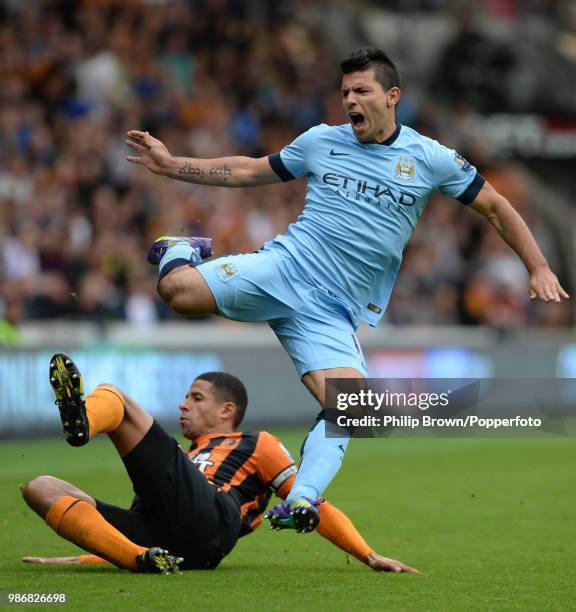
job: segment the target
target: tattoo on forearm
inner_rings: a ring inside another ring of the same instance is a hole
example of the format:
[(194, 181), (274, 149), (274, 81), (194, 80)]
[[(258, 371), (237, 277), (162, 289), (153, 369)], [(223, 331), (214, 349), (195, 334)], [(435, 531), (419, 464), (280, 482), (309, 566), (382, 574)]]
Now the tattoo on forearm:
[(199, 167), (194, 167), (191, 163), (187, 162), (179, 169), (179, 174), (186, 176), (190, 176), (203, 177), (204, 175), (204, 170)]
[(210, 168), (209, 174), (212, 176), (217, 176), (221, 178), (225, 183), (232, 175), (232, 169), (226, 164), (223, 166)]
[(233, 175), (232, 170), (228, 164), (224, 164), (224, 166), (220, 166), (212, 167), (206, 170), (200, 167), (193, 166), (190, 162), (185, 162), (178, 171), (181, 176), (194, 177), (198, 179), (203, 179), (207, 173), (209, 176), (218, 177), (225, 183)]

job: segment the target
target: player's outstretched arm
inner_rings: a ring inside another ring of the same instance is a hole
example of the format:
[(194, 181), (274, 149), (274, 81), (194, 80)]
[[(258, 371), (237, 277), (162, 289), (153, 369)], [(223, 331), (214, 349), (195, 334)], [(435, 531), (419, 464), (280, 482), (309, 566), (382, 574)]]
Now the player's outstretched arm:
[(109, 562), (95, 555), (87, 554), (82, 555), (57, 557), (44, 557), (28, 556), (22, 557), (22, 561), (27, 563), (60, 565), (77, 564), (108, 564)]
[(495, 228), (503, 239), (510, 245), (522, 260), (530, 275), (530, 299), (540, 299), (546, 302), (560, 302), (562, 298), (570, 298), (560, 284), (556, 276), (551, 270), (544, 256), (540, 250), (530, 230), (522, 218), (506, 198), (497, 192), (487, 181), (470, 207), (484, 215)]
[[(376, 571), (382, 571), (398, 573), (419, 573), (417, 570), (397, 560), (381, 556), (371, 549), (349, 518), (340, 510), (328, 502), (324, 502), (319, 506), (320, 512), (320, 522), (317, 528), (317, 532), (343, 551), (353, 556)], [(276, 493), (282, 500), (286, 499), (296, 479), (294, 472), (281, 484)], [(284, 455), (284, 462), (287, 460)]]
[(126, 143), (136, 154), (127, 156), (128, 161), (142, 165), (152, 172), (174, 179), (210, 186), (237, 187), (265, 185), (275, 183), (281, 180), (271, 167), (267, 157), (257, 159), (243, 156), (235, 156), (212, 159), (204, 159), (177, 157), (172, 156), (164, 144), (146, 132), (132, 130), (127, 133)]
[(380, 556), (370, 548), (355, 527), (352, 522), (345, 514), (330, 503), (326, 502), (320, 506), (320, 521), (317, 531), (324, 537), (347, 553), (351, 554), (374, 570), (398, 573), (419, 573), (416, 569), (397, 560)]

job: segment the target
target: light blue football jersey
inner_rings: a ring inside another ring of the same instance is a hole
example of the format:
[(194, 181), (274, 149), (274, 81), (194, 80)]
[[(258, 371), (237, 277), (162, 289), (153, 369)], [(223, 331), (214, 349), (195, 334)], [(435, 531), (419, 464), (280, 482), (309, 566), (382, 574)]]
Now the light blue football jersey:
[(302, 134), (278, 153), (269, 156), (270, 165), (283, 181), (307, 176), (307, 192), (304, 209), (296, 222), (289, 225), (287, 232), (266, 243), (265, 248), (285, 248), (318, 283), (349, 306), (355, 318), (376, 326), (385, 312), (401, 262), (404, 247), (412, 234), (429, 198), (436, 192), (451, 196), (468, 205), (475, 199), (485, 181), (475, 168), (456, 152), (406, 126), (398, 126), (393, 135), (382, 144), (363, 144), (357, 140), (350, 125), (330, 126), (321, 123)]

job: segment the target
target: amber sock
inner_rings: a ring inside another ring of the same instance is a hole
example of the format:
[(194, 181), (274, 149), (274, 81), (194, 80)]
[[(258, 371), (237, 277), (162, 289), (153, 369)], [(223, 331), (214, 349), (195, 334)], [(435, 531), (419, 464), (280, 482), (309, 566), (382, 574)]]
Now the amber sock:
[(90, 554), (85, 554), (78, 557), (80, 564), (105, 564), (109, 562), (105, 559), (96, 555)]
[(62, 537), (76, 544), (85, 550), (101, 557), (122, 568), (134, 571), (139, 570), (135, 557), (149, 549), (132, 542), (108, 522), (104, 518), (97, 509), (87, 502), (68, 496), (63, 496), (54, 503), (46, 515), (46, 523)]
[(91, 438), (98, 433), (112, 431), (118, 427), (122, 421), (124, 414), (124, 401), (122, 397), (114, 387), (107, 385), (99, 385), (91, 394), (86, 397), (86, 411), (89, 424), (89, 434)]
[(361, 561), (366, 562), (367, 557), (373, 550), (368, 545), (347, 516), (334, 506), (327, 502), (320, 506), (320, 522), (317, 529), (318, 532), (340, 548), (351, 554)]

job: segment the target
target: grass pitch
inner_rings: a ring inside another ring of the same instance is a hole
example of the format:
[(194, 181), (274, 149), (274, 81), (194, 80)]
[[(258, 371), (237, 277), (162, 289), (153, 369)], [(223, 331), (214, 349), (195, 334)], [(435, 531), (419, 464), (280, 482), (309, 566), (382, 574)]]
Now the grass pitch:
[[(20, 562), (21, 555), (45, 556), (75, 554), (78, 549), (55, 535), (20, 499), (19, 486), (38, 474), (51, 474), (71, 482), (95, 496), (115, 504), (129, 505), (131, 486), (111, 445), (104, 436), (77, 450), (58, 440), (3, 442), (0, 451), (0, 532), (1, 536), (0, 587), (5, 607), (7, 592), (67, 593), (67, 609), (158, 609), (181, 608), (212, 610), (449, 610), (501, 609), (560, 610), (576, 609), (576, 439), (382, 439), (353, 441), (341, 471), (326, 496), (351, 516), (370, 544), (381, 554), (403, 560), (421, 570), (419, 575), (380, 574), (351, 559), (316, 534), (297, 535), (292, 532), (271, 532), (264, 527), (242, 540), (216, 571), (186, 572), (181, 576), (136, 575), (110, 567), (26, 565)], [(276, 432), (295, 453), (302, 438), (302, 432)]]

